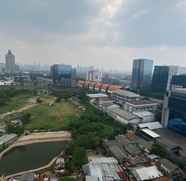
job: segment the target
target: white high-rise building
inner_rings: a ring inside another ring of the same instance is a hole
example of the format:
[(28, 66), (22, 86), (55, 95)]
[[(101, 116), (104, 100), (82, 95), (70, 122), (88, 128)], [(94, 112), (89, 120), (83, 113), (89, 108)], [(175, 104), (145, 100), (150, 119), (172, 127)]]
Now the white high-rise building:
[(101, 71), (92, 69), (93, 70), (89, 70), (87, 73), (87, 80), (92, 81), (101, 82), (102, 80), (102, 72)]
[(16, 72), (16, 67), (17, 67), (15, 63), (15, 57), (13, 53), (12, 55), (12, 53), (9, 49), (8, 52), (5, 56), (5, 67), (6, 73), (12, 74)]

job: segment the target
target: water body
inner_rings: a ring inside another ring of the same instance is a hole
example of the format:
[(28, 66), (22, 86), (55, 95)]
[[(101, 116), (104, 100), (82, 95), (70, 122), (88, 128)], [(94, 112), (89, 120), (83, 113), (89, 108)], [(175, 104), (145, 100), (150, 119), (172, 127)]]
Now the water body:
[(63, 151), (67, 144), (68, 143), (62, 142), (53, 142), (49, 143), (37, 143), (35, 144), (18, 147), (13, 149), (4, 156), (0, 161), (0, 175), (9, 175), (24, 171), (30, 170), (31, 169), (35, 169), (43, 166), (47, 164), (56, 156)]

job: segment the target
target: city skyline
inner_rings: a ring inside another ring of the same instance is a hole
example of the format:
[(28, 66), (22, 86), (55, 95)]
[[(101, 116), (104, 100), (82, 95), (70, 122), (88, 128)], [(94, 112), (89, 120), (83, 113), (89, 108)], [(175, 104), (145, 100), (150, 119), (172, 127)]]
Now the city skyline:
[(1, 62), (3, 62), (5, 54), (9, 48), (16, 54), (16, 59), (18, 63), (27, 64), (31, 64), (37, 62), (44, 64), (62, 63), (75, 65), (79, 64), (87, 66), (93, 65), (97, 67), (108, 69), (113, 69), (131, 71), (133, 58), (146, 58), (153, 59), (155, 64), (166, 65), (179, 65), (186, 66), (185, 38), (186, 26), (184, 18), (186, 5), (186, 1), (182, 0), (176, 0), (172, 1), (168, 0), (161, 1), (129, 0), (104, 0), (100, 1), (96, 0), (71, 1), (73, 0), (63, 1), (56, 0), (55, 2), (47, 0), (43, 1), (30, 0), (29, 2), (15, 0), (14, 2), (9, 0), (2, 2), (0, 9), (0, 26), (1, 30), (0, 37), (0, 48)]

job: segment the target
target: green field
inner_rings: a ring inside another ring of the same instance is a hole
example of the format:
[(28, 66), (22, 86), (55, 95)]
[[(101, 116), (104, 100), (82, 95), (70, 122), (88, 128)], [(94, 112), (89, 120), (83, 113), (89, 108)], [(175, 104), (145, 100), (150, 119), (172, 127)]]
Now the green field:
[(5, 104), (1, 106), (0, 107), (0, 114), (13, 111), (14, 110), (16, 110), (23, 107), (25, 105), (26, 105), (30, 97), (31, 99), (32, 95), (28, 94), (23, 94), (21, 95), (20, 95), (10, 98), (10, 100)]
[(66, 117), (74, 116), (78, 116), (80, 112), (80, 110), (74, 105), (70, 102), (66, 101), (63, 101), (59, 103), (54, 103), (54, 105), (53, 106), (49, 106), (49, 104), (41, 104), (26, 111), (26, 113), (30, 113), (31, 115), (31, 122), (28, 124), (27, 124), (25, 128), (29, 130), (37, 130), (42, 129), (46, 130), (50, 129), (62, 129), (63, 127), (63, 122)]

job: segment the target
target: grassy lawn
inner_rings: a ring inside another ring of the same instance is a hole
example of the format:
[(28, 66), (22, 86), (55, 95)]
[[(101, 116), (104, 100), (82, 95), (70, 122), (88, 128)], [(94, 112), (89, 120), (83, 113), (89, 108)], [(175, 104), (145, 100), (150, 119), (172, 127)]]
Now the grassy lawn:
[(3, 113), (10, 112), (14, 110), (16, 110), (23, 107), (23, 106), (27, 104), (28, 100), (28, 99), (32, 97), (32, 95), (28, 94), (21, 94), (23, 95), (19, 95), (11, 98), (10, 101), (8, 101), (5, 105), (1, 106), (0, 107), (0, 114)]
[(63, 128), (63, 121), (65, 117), (74, 116), (78, 116), (80, 112), (80, 110), (74, 105), (70, 102), (65, 101), (58, 103), (54, 103), (54, 105), (53, 106), (49, 106), (49, 104), (42, 104), (32, 108), (25, 112), (27, 112), (31, 114), (31, 121), (27, 126), (26, 124), (26, 129), (32, 130), (37, 129), (45, 129), (43, 130), (52, 129), (59, 129)]

